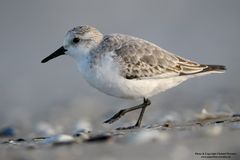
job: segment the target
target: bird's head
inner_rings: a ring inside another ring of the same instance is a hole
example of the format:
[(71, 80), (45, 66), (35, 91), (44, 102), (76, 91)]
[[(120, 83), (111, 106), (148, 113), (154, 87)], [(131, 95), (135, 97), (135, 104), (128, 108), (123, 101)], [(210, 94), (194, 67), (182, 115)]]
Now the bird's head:
[(103, 37), (102, 33), (100, 32), (95, 28), (90, 26), (85, 25), (83, 26), (79, 26), (72, 29), (67, 32), (64, 38), (63, 46), (58, 49), (53, 53), (41, 61), (44, 63), (54, 58), (65, 54), (70, 56), (74, 58), (74, 59), (78, 59), (87, 54), (90, 50), (98, 45), (101, 41)]

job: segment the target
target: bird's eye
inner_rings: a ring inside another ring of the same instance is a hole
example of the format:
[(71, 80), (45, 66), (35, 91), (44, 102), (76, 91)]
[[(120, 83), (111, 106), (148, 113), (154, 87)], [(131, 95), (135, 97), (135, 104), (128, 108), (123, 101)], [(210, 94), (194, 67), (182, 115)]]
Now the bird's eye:
[(81, 40), (80, 39), (76, 37), (75, 38), (74, 37), (72, 41), (74, 42), (72, 43), (77, 43)]

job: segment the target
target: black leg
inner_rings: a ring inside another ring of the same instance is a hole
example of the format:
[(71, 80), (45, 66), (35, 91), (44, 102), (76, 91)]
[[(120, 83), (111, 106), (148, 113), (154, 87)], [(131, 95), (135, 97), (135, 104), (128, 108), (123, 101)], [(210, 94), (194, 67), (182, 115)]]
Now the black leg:
[(116, 121), (122, 117), (122, 116), (131, 111), (138, 110), (136, 109), (141, 109), (141, 112), (138, 119), (136, 124), (133, 126), (121, 128), (117, 128), (120, 129), (129, 129), (133, 128), (140, 127), (144, 112), (145, 112), (146, 107), (150, 105), (151, 103), (149, 99), (144, 98), (143, 101), (143, 103), (139, 105), (125, 109), (123, 109), (121, 110), (112, 117), (104, 122), (104, 123), (108, 123), (110, 124)]
[(138, 119), (136, 124), (135, 125), (135, 126), (140, 127), (143, 116), (144, 113), (147, 106), (142, 108)]

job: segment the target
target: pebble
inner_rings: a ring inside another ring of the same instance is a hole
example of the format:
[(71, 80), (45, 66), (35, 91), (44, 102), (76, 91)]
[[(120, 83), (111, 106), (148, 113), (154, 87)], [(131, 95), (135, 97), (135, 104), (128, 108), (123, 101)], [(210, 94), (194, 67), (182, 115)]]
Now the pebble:
[(85, 119), (81, 119), (81, 121), (80, 119), (76, 125), (75, 130), (73, 134), (74, 137), (77, 137), (83, 139), (81, 140), (86, 140), (90, 138), (90, 134), (92, 131), (92, 125), (89, 121)]
[(112, 137), (112, 135), (108, 134), (101, 134), (93, 136), (83, 142), (104, 142), (109, 141)]
[(4, 127), (6, 128), (2, 128), (0, 131), (0, 137), (14, 137), (15, 135), (15, 129), (11, 127)]
[(17, 138), (19, 139), (12, 139), (7, 142), (10, 144), (23, 144), (21, 143), (26, 142), (26, 140), (22, 138)]
[(61, 135), (55, 135), (47, 138), (42, 141), (41, 143), (44, 144), (61, 145), (72, 144), (76, 142), (76, 141), (73, 136), (64, 134), (59, 134)]
[(238, 114), (233, 114), (232, 117), (240, 117), (240, 113), (236, 113)]

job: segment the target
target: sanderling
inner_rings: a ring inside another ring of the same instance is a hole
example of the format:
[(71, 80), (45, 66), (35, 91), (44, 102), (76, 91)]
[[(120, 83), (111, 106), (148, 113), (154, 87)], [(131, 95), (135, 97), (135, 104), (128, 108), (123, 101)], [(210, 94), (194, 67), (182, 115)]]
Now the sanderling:
[(197, 63), (173, 54), (146, 40), (127, 35), (117, 34), (104, 35), (95, 28), (87, 25), (83, 25), (74, 28), (67, 32), (64, 39), (63, 46), (58, 49), (53, 53), (41, 61), (44, 63), (52, 59), (61, 55), (68, 55), (75, 59), (79, 70), (90, 85), (99, 90), (109, 95), (121, 98), (130, 99), (143, 99), (143, 103), (139, 105), (121, 110), (112, 117), (104, 122), (107, 123), (112, 123), (121, 118), (125, 114), (133, 110), (142, 109), (136, 124), (132, 126), (120, 128), (121, 129), (127, 129), (140, 127), (143, 115), (147, 106), (151, 104), (150, 100), (148, 98), (158, 93), (162, 92), (179, 84), (188, 79), (195, 77), (212, 73), (221, 73), (225, 71), (225, 66), (219, 65), (207, 65)]

